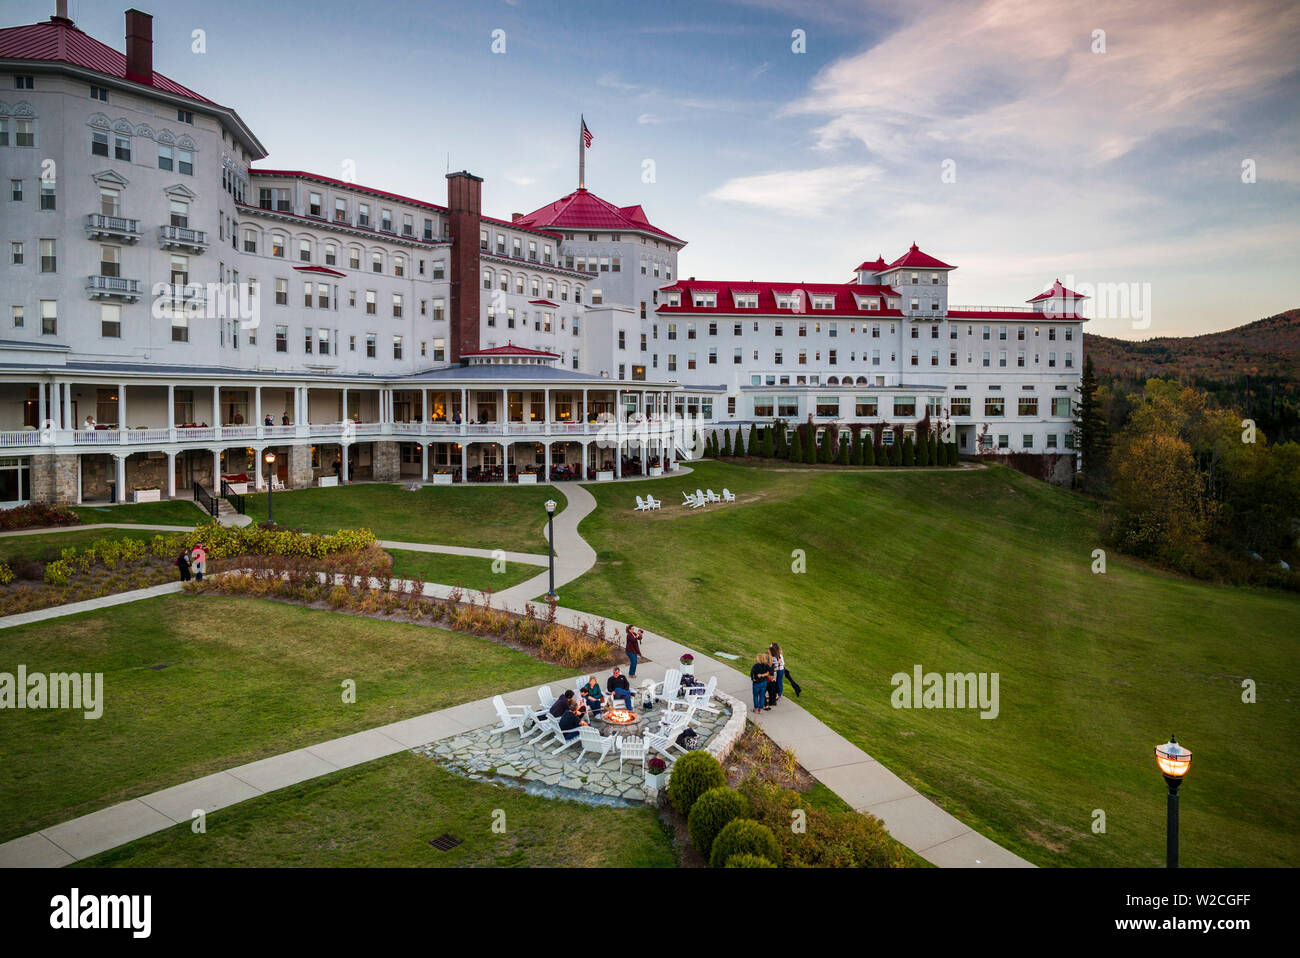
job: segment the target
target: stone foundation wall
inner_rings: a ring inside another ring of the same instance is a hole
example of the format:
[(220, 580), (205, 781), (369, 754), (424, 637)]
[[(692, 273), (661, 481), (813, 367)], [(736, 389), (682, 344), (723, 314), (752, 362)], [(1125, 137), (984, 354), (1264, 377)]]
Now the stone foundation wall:
[(30, 474), (32, 486), (30, 497), (32, 501), (59, 504), (76, 504), (78, 496), (78, 464), (76, 455), (45, 455), (32, 457)]
[(401, 462), (399, 444), (395, 441), (373, 442), (373, 477), (375, 481), (387, 482), (398, 481), (401, 474)]
[(314, 475), (312, 464), (311, 448), (306, 445), (294, 445), (289, 448), (288, 486), (292, 489), (308, 488), (314, 484)]

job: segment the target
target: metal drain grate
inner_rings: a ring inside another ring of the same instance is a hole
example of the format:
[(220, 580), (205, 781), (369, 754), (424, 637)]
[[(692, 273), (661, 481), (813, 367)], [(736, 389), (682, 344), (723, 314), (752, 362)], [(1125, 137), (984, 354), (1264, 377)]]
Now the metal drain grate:
[(433, 840), (428, 843), (435, 848), (442, 851), (446, 851), (456, 847), (462, 843), (462, 840), (449, 834), (445, 834)]

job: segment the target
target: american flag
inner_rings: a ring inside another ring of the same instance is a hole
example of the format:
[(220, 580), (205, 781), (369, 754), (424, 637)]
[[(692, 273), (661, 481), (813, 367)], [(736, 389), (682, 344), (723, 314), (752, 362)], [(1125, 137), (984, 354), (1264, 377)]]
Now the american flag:
[(586, 126), (585, 119), (582, 122), (582, 134), (585, 147), (590, 148), (593, 139), (593, 135)]

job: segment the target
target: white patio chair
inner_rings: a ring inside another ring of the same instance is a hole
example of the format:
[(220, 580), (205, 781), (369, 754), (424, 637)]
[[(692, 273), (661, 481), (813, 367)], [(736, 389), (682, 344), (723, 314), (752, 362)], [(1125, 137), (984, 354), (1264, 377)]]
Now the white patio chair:
[(635, 496), (636, 504), (635, 511), (648, 511), (651, 507), (643, 500), (640, 495)]
[[(684, 701), (690, 704), (691, 710), (698, 709), (719, 715), (720, 710), (712, 705), (713, 695), (717, 686), (717, 676), (711, 676), (704, 687), (696, 686), (688, 687), (683, 690), (686, 697)], [(673, 705), (683, 704), (679, 702)]]
[(596, 767), (602, 764), (615, 744), (615, 736), (603, 736), (595, 729), (585, 726), (579, 728), (579, 735), (578, 740), (582, 746), (580, 751), (573, 764), (580, 764), (586, 752), (597, 752), (600, 756), (596, 763)]
[(558, 720), (546, 714), (534, 718), (533, 726), (525, 736), (521, 734), (521, 739), (525, 741), (532, 740), (531, 744), (538, 749), (543, 747), (560, 735)]
[(653, 498), (652, 496), (647, 495), (646, 500), (648, 507), (653, 510), (657, 510), (661, 508), (662, 502)]
[(685, 754), (685, 750), (676, 744), (675, 735), (670, 735), (651, 732), (647, 732), (644, 737), (645, 746), (648, 752), (652, 750), (657, 752), (671, 762), (677, 757), (670, 753), (672, 748), (677, 748), (679, 753)]
[(690, 722), (693, 717), (695, 709), (689, 706), (681, 710), (669, 710), (664, 712), (660, 719), (659, 726), (655, 729), (656, 733), (670, 736), (674, 739), (689, 726)]
[(551, 755), (557, 755), (564, 751), (570, 747), (581, 742), (581, 732), (586, 726), (580, 726), (576, 729), (569, 730), (569, 732), (577, 731), (579, 734), (575, 735), (573, 739), (565, 741), (564, 737), (566, 733), (560, 728), (558, 720), (552, 720), (555, 724), (555, 738), (560, 741), (559, 747), (551, 751)]
[(272, 475), (271, 486), (273, 491), (282, 491), (286, 489), (285, 483), (277, 476)]
[(706, 497), (708, 502), (718, 502), (722, 501), (720, 497), (711, 489), (706, 490)]
[(729, 491), (730, 490), (724, 487), (722, 494), (722, 498), (724, 502), (728, 502), (735, 501), (736, 499), (735, 495)]
[(639, 737), (620, 737), (617, 746), (619, 753), (619, 772), (624, 761), (640, 761), (643, 769), (647, 753), (647, 747), (645, 741)]
[(489, 734), (495, 735), (511, 730), (518, 730), (522, 739), (527, 727), (532, 720), (532, 713), (526, 706), (507, 706), (500, 695), (493, 697), (493, 705), (501, 722), (500, 726), (491, 730)]
[(677, 696), (680, 687), (681, 673), (678, 669), (668, 669), (663, 682), (655, 684), (655, 697), (661, 699), (674, 700)]
[(695, 496), (691, 493), (683, 491), (683, 504), (689, 506), (694, 506), (696, 501)]
[(695, 493), (695, 497), (698, 502), (705, 503), (709, 500), (705, 493), (702, 489), (697, 489)]

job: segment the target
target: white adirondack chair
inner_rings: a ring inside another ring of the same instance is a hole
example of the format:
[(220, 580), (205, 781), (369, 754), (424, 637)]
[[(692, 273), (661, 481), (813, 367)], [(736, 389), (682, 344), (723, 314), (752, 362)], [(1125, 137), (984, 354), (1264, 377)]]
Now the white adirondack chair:
[(643, 768), (647, 754), (647, 747), (645, 741), (639, 737), (619, 737), (617, 747), (619, 754), (619, 772), (624, 761), (640, 761)]
[(696, 500), (702, 504), (707, 503), (708, 499), (705, 493), (702, 489), (696, 489), (695, 496)]
[(711, 676), (704, 687), (697, 686), (687, 687), (684, 691), (686, 697), (685, 702), (689, 703), (692, 710), (698, 709), (719, 715), (719, 709), (713, 706), (712, 701), (717, 685), (717, 676)]
[(565, 741), (564, 738), (565, 732), (559, 728), (559, 720), (553, 720), (555, 724), (555, 737), (560, 743), (558, 748), (552, 750), (551, 755), (557, 755), (573, 745), (581, 743), (581, 730), (586, 727), (580, 726), (576, 729), (569, 730), (570, 732), (577, 731), (580, 733), (571, 740)]
[(675, 743), (675, 734), (671, 735), (652, 732), (647, 732), (644, 737), (645, 745), (647, 752), (652, 750), (658, 752), (671, 762), (675, 757), (670, 750), (676, 747), (679, 753), (686, 754), (684, 750)]
[(519, 731), (520, 737), (524, 737), (525, 731), (532, 718), (530, 710), (524, 706), (508, 706), (500, 695), (493, 697), (493, 705), (501, 722), (500, 726), (490, 730), (490, 735), (500, 734), (513, 729)]
[(647, 506), (652, 510), (656, 510), (660, 509), (662, 504), (660, 500), (656, 500), (651, 496), (647, 494), (646, 500)]
[(730, 490), (724, 487), (722, 494), (722, 498), (724, 502), (736, 501), (735, 495), (729, 491)]
[(711, 489), (706, 490), (706, 497), (708, 502), (718, 502), (722, 501), (720, 496)]
[(681, 710), (668, 710), (663, 713), (658, 727), (655, 731), (659, 734), (666, 734), (674, 738), (688, 727), (695, 711), (694, 707), (689, 706)]
[(651, 507), (648, 503), (643, 500), (640, 495), (635, 496), (636, 502), (636, 507), (634, 511), (649, 511)]
[(580, 752), (573, 764), (579, 764), (587, 752), (599, 753), (599, 758), (596, 763), (596, 767), (602, 764), (615, 744), (615, 736), (603, 736), (595, 729), (584, 726), (579, 728), (579, 741), (581, 745)]
[(561, 737), (558, 720), (548, 714), (535, 718), (533, 727), (524, 740), (533, 739), (532, 745), (537, 748), (542, 748), (555, 739)]
[(665, 674), (664, 681), (655, 685), (655, 698), (672, 700), (676, 699), (680, 687), (681, 673), (678, 669), (668, 669)]
[(272, 475), (271, 482), (272, 491), (283, 491), (286, 487), (284, 482), (277, 475)]
[(691, 493), (683, 491), (682, 496), (683, 494), (684, 505), (693, 507), (696, 503), (695, 496)]

